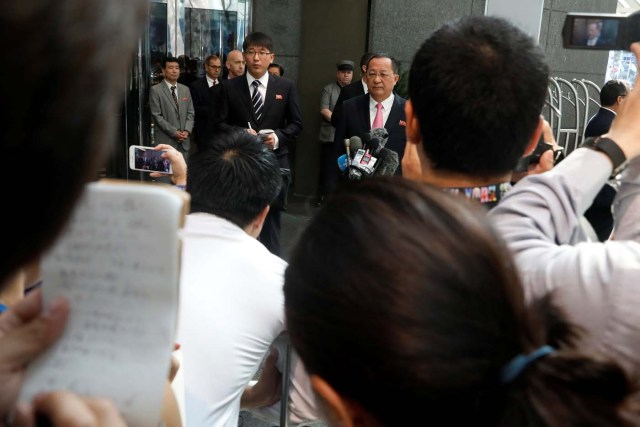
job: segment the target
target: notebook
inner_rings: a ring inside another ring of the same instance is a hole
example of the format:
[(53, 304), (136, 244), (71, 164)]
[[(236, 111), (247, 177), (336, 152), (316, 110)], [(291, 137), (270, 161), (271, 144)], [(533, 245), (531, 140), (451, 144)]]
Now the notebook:
[(180, 250), (178, 231), (183, 225), (189, 202), (188, 194), (163, 184), (104, 180), (89, 184), (67, 228), (56, 244), (44, 257), (42, 265), (43, 281), (42, 290), (45, 304), (56, 296), (63, 295), (70, 301), (71, 311), (69, 321), (61, 339), (28, 368), (20, 399), (28, 402), (39, 392), (64, 389), (84, 395), (108, 398), (115, 403), (128, 425), (158, 427), (164, 387), (167, 378), (174, 341), (177, 317)]

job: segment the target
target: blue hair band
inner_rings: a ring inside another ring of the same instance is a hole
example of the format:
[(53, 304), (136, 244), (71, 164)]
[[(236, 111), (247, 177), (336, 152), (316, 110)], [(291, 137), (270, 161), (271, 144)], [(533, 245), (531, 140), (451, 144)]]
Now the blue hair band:
[(553, 353), (555, 349), (548, 345), (546, 345), (541, 347), (529, 354), (521, 354), (513, 358), (501, 371), (501, 383), (508, 384), (512, 382), (532, 363), (538, 359)]

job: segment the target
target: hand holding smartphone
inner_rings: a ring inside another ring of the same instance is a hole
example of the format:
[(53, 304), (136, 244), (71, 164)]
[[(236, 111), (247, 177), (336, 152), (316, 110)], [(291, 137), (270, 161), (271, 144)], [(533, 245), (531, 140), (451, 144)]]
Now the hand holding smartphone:
[(173, 173), (171, 162), (167, 159), (162, 157), (162, 154), (166, 152), (166, 150), (156, 150), (152, 147), (134, 145), (129, 147), (129, 165), (130, 169), (145, 172), (155, 172), (169, 174)]

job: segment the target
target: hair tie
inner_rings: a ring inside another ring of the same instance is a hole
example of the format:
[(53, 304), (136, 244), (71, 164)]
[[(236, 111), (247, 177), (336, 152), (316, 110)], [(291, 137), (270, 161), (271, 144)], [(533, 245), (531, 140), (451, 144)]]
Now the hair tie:
[(527, 355), (521, 354), (513, 358), (501, 371), (501, 380), (504, 384), (508, 384), (512, 382), (532, 363), (538, 359), (553, 353), (555, 349), (549, 345), (545, 345)]

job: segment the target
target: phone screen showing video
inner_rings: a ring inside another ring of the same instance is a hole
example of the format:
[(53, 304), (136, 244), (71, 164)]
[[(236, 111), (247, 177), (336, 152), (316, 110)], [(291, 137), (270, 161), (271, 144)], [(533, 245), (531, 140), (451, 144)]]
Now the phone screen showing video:
[(578, 47), (601, 49), (614, 49), (617, 45), (617, 41), (620, 29), (620, 20), (615, 18), (574, 18), (571, 36), (571, 46)]
[(170, 161), (161, 157), (163, 151), (155, 150), (148, 150), (136, 148), (134, 149), (135, 163), (135, 168), (139, 170), (144, 170), (152, 172), (170, 173), (171, 167)]

